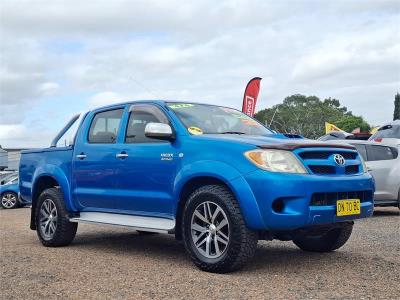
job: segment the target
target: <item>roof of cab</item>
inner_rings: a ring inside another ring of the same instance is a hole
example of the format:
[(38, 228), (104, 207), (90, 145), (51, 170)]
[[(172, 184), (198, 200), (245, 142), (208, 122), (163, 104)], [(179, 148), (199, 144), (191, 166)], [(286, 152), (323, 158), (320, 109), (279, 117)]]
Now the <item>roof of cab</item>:
[[(158, 99), (154, 100), (150, 100), (146, 99), (147, 100), (135, 100), (117, 103), (112, 104), (95, 108), (90, 111), (93, 111), (100, 110), (117, 107), (123, 105), (133, 104), (142, 103), (154, 103), (160, 105), (164, 105), (167, 103), (179, 103), (198, 104), (203, 104), (203, 103), (191, 101), (175, 100), (162, 100)], [(211, 104), (205, 104), (208, 105), (213, 105)]]
[[(109, 105), (97, 107), (93, 109), (92, 110), (92, 111), (96, 110), (100, 110), (117, 107), (118, 106), (131, 104), (140, 103), (155, 103), (161, 105), (165, 105), (165, 102), (167, 101), (161, 100), (133, 100), (131, 101), (122, 102), (118, 103), (114, 103)], [(171, 102), (176, 102), (174, 101), (173, 101)]]

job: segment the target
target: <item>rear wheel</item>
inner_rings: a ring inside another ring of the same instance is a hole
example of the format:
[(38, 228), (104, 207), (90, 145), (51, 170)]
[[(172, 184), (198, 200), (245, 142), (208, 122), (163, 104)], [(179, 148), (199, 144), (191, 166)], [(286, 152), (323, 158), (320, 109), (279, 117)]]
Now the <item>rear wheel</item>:
[(16, 193), (12, 192), (5, 192), (1, 197), (1, 206), (5, 209), (10, 209), (17, 208), (19, 204), (18, 200), (18, 196)]
[(254, 254), (256, 249), (259, 234), (247, 228), (241, 213), (238, 203), (232, 194), (226, 187), (219, 185), (207, 185), (196, 190), (189, 198), (186, 203), (184, 210), (182, 229), (184, 245), (196, 266), (205, 271), (220, 273), (224, 273), (236, 270), (243, 266)]
[(38, 237), (44, 246), (52, 247), (63, 246), (70, 244), (74, 238), (76, 233), (78, 224), (76, 223), (71, 223), (68, 218), (68, 213), (65, 208), (63, 195), (60, 189), (56, 188), (49, 188), (42, 192), (42, 193), (39, 197), (35, 212), (37, 232)]
[(299, 248), (305, 251), (316, 252), (330, 252), (340, 248), (347, 242), (351, 235), (353, 226), (353, 223), (346, 223), (341, 227), (332, 229), (327, 231), (321, 232), (321, 234), (305, 235), (301, 237), (294, 240), (293, 241)]

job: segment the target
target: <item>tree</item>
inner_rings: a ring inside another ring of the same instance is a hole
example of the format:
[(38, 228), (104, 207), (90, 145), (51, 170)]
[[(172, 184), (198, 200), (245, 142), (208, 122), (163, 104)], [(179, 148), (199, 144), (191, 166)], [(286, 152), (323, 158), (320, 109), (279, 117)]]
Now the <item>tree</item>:
[(397, 120), (400, 119), (400, 95), (398, 92), (395, 96), (394, 107), (394, 111), (393, 120)]
[(371, 128), (369, 124), (360, 116), (346, 115), (342, 116), (339, 120), (335, 121), (335, 125), (347, 132), (351, 132), (355, 129), (359, 127), (361, 132), (369, 132)]
[[(340, 105), (339, 100), (330, 98), (321, 101), (317, 96), (308, 96), (297, 94), (288, 97), (284, 99), (283, 103), (275, 105), (271, 108), (259, 111), (255, 116), (258, 120), (269, 125), (271, 122), (271, 128), (279, 132), (286, 133), (300, 134), (309, 138), (317, 138), (325, 133), (325, 122), (336, 124), (337, 121), (342, 120), (342, 124), (345, 125), (347, 130), (351, 131), (358, 127), (364, 129), (370, 126), (360, 117), (355, 117), (362, 119), (342, 118), (347, 117), (354, 117), (350, 111), (345, 107)], [(276, 111), (275, 118), (271, 119)]]

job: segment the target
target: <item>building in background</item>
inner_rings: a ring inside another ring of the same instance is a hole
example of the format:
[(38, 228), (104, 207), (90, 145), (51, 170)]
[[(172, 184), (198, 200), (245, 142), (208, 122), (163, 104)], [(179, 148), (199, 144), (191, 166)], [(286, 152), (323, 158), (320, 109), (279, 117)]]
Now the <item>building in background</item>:
[(1, 171), (5, 170), (8, 166), (8, 155), (6, 150), (5, 152), (5, 150), (1, 148), (1, 145), (0, 148), (0, 171)]
[(1, 148), (0, 146), (0, 170), (18, 170), (22, 150), (26, 150), (28, 148)]

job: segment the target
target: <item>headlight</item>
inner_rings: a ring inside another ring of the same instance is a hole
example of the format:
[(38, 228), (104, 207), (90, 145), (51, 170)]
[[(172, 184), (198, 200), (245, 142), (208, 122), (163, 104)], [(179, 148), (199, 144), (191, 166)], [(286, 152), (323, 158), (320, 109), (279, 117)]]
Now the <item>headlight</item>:
[(299, 173), (303, 174), (308, 173), (305, 168), (292, 152), (281, 150), (267, 150), (253, 150), (245, 152), (245, 156), (253, 163), (262, 169), (273, 172), (290, 173)]

